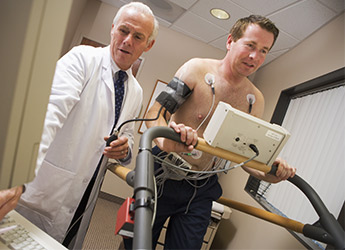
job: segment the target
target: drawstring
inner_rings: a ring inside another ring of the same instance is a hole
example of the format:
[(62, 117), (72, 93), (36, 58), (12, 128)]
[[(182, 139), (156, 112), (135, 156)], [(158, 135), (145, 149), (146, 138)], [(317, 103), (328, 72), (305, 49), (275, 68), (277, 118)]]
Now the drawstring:
[(194, 186), (194, 191), (192, 196), (188, 203), (187, 207), (186, 208), (185, 214), (187, 214), (189, 209), (189, 207), (191, 203), (195, 197), (195, 196), (197, 192), (197, 188), (198, 187)]
[(202, 185), (198, 186), (196, 182), (198, 181), (196, 180), (194, 180), (194, 183), (191, 183), (189, 180), (185, 179), (185, 181), (187, 181), (190, 185), (194, 187), (194, 191), (192, 196), (188, 203), (185, 213), (186, 214), (188, 213), (191, 202), (192, 202), (196, 195), (198, 187), (199, 188), (201, 188), (207, 184), (209, 180), (209, 176), (204, 183)]

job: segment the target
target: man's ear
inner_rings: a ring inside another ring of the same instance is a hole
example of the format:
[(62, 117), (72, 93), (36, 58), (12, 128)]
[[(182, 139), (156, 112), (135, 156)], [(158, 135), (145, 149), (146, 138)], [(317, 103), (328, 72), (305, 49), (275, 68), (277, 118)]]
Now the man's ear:
[(114, 24), (112, 24), (111, 30), (110, 34), (112, 38), (114, 31)]
[(230, 48), (230, 45), (233, 41), (231, 34), (230, 33), (227, 39), (226, 46), (227, 50), (231, 49)]
[(155, 40), (152, 40), (148, 45), (144, 51), (146, 52), (150, 50), (155, 42)]

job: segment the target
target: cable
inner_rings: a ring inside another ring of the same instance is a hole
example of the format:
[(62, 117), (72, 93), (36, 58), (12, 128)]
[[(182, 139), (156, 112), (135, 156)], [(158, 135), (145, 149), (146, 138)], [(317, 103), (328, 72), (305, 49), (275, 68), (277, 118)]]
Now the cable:
[(132, 119), (125, 121), (118, 127), (117, 131), (121, 131), (119, 130), (126, 124), (130, 122), (143, 121), (153, 121), (158, 119), (161, 112), (163, 108), (163, 106), (161, 106), (158, 112), (157, 117), (153, 118), (138, 118)]
[(158, 160), (157, 161), (161, 162), (160, 163), (164, 161), (166, 164), (180, 170), (182, 170), (189, 173), (200, 174), (214, 174), (228, 171), (244, 165), (251, 161), (255, 159), (258, 155), (255, 154), (255, 155), (250, 158), (247, 160), (234, 166), (225, 168), (220, 170), (202, 171), (195, 170), (191, 170), (179, 167), (179, 166), (174, 165), (171, 163), (165, 161), (158, 157), (153, 155), (154, 158)]
[(122, 123), (118, 128), (114, 130), (112, 134), (108, 139), (106, 143), (106, 146), (109, 146), (111, 142), (117, 139), (118, 137), (119, 132), (122, 127), (126, 124), (130, 122), (143, 121), (153, 121), (158, 119), (163, 108), (163, 106), (161, 106), (158, 112), (157, 117), (153, 118), (137, 118), (128, 120)]
[[(114, 132), (108, 140), (107, 143), (109, 143), (114, 140), (117, 139), (117, 136), (122, 127), (126, 124), (130, 122), (143, 121), (153, 121), (158, 119), (163, 108), (163, 106), (161, 106), (156, 117), (154, 118), (137, 118), (128, 120), (122, 123)], [(157, 208), (157, 202), (155, 199), (154, 204), (154, 208), (152, 220), (151, 224), (153, 228), (153, 226), (155, 219), (155, 215)], [(90, 206), (88, 206), (80, 217), (75, 221), (66, 234), (67, 236), (67, 234), (71, 229), (81, 218), (85, 213)], [(154, 183), (154, 190), (155, 196), (153, 197), (156, 197), (157, 193), (156, 181), (155, 177), (153, 177)], [(107, 168), (109, 165), (114, 163), (108, 163)]]
[(161, 163), (163, 162), (168, 165), (176, 169), (181, 170), (185, 172), (197, 175), (199, 174), (199, 176), (184, 176), (185, 179), (195, 180), (199, 180), (204, 179), (210, 177), (210, 176), (218, 173), (225, 172), (229, 171), (244, 165), (253, 160), (259, 155), (259, 151), (253, 143), (249, 146), (255, 153), (255, 155), (243, 162), (231, 167), (227, 167), (222, 169), (216, 169), (208, 171), (203, 171), (186, 169), (179, 167), (183, 164), (181, 164), (177, 166), (173, 164), (162, 159), (158, 156), (153, 155), (153, 156), (157, 161)]
[(255, 154), (255, 155), (243, 162), (231, 167), (226, 167), (222, 169), (215, 169), (208, 171), (202, 170), (204, 171), (197, 170), (193, 170), (180, 167), (184, 164), (183, 163), (177, 166), (167, 161), (166, 161), (158, 156), (153, 155), (154, 158), (160, 163), (164, 162), (166, 164), (176, 169), (181, 170), (188, 173), (195, 174), (194, 176), (189, 176), (187, 175), (183, 177), (186, 179), (195, 180), (199, 180), (207, 178), (212, 175), (223, 172), (226, 172), (234, 169), (244, 165), (253, 160), (259, 156), (259, 151), (257, 147), (253, 144), (249, 144), (249, 148), (252, 149)]
[(255, 152), (257, 156), (259, 155), (259, 151), (256, 146), (257, 145), (251, 144), (248, 146)]
[(153, 175), (154, 189), (154, 206), (152, 220), (151, 225), (152, 229), (155, 221), (155, 220), (157, 208), (158, 199), (157, 196), (157, 188), (155, 175)]

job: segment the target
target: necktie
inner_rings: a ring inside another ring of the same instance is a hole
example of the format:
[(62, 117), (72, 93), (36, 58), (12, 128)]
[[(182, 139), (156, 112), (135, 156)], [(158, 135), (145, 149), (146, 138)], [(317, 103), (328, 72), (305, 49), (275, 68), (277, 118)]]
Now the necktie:
[(124, 94), (124, 82), (126, 79), (127, 74), (125, 71), (119, 70), (115, 75), (114, 79), (115, 95), (115, 126), (117, 123), (118, 119), (120, 115), (121, 108)]

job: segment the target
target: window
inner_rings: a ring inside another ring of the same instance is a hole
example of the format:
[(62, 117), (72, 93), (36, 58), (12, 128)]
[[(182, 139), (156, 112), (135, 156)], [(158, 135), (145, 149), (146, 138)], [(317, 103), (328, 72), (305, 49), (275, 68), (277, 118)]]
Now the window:
[[(280, 124), (292, 134), (280, 155), (291, 164), (297, 167), (297, 174), (315, 189), (331, 213), (336, 217), (340, 216), (344, 204), (345, 192), (342, 183), (345, 178), (345, 104), (344, 68), (331, 73), (283, 91), (280, 97), (271, 121), (273, 123)], [(283, 182), (273, 186), (250, 177), (245, 188), (266, 210), (280, 214), (284, 214), (290, 218), (306, 224), (312, 224), (318, 220), (318, 216), (306, 197), (295, 186), (288, 182)], [(325, 244), (315, 243), (303, 236), (292, 233), (308, 248), (324, 248)]]

